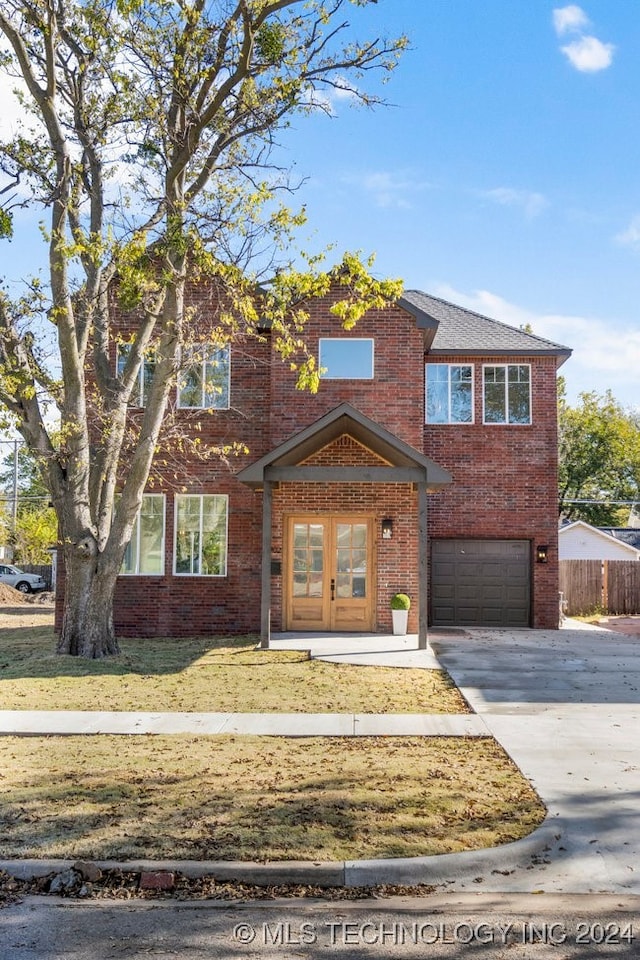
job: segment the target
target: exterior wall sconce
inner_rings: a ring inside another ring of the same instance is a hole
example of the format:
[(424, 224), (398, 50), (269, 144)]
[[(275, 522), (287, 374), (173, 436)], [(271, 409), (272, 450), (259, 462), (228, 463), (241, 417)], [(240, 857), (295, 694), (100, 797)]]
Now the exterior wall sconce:
[(538, 545), (536, 548), (536, 563), (548, 563), (548, 552), (549, 548), (548, 545)]
[(382, 539), (387, 540), (392, 539), (393, 527), (393, 522), (391, 518), (386, 518), (382, 520), (381, 527), (382, 535)]

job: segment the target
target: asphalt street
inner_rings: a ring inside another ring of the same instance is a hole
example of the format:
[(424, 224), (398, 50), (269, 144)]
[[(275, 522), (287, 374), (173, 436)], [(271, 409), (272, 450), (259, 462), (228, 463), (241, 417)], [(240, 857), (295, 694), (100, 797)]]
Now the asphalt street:
[(263, 903), (178, 902), (174, 901), (82, 902), (36, 897), (0, 912), (0, 960), (234, 960), (271, 957), (280, 960), (322, 960), (380, 958), (444, 958), (456, 960), (479, 957), (494, 960), (563, 960), (567, 958), (632, 958), (640, 956), (640, 897), (474, 894), (459, 896), (452, 893), (423, 898), (356, 902), (278, 901)]

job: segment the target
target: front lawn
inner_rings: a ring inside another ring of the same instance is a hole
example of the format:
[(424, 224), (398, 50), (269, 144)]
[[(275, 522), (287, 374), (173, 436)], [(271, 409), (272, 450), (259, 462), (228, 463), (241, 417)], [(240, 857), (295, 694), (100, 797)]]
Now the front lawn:
[(228, 736), (206, 737), (96, 737), (0, 738), (0, 857), (111, 859), (171, 858), (229, 860), (330, 860), (416, 856), (488, 847), (524, 836), (543, 820), (544, 808), (529, 785), (494, 740), (455, 738), (313, 738), (295, 739)]
[[(55, 655), (51, 612), (26, 605), (24, 610), (0, 612), (0, 708), (7, 710), (60, 710), (228, 712), (468, 713), (468, 707), (446, 673), (436, 670), (402, 669), (336, 664), (309, 660), (305, 652), (256, 649), (257, 637), (122, 639), (120, 656), (97, 661)], [(20, 616), (31, 618), (25, 626)]]

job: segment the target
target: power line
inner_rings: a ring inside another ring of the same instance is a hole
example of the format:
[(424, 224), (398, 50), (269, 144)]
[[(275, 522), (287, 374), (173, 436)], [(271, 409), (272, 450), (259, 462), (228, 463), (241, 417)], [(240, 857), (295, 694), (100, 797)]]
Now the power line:
[(560, 502), (566, 503), (579, 504), (608, 505), (634, 505), (640, 503), (640, 499), (637, 498), (633, 500), (616, 500), (607, 498), (597, 499), (569, 499), (560, 497)]

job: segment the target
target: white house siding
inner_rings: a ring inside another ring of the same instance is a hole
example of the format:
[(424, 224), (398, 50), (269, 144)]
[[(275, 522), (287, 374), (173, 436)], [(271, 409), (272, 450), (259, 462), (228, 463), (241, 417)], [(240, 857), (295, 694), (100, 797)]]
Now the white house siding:
[(629, 546), (581, 522), (577, 522), (560, 530), (559, 535), (559, 559), (624, 560), (640, 560), (640, 552)]

